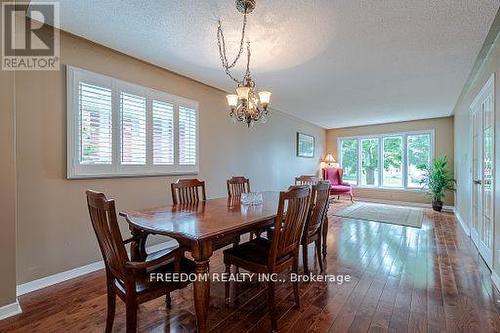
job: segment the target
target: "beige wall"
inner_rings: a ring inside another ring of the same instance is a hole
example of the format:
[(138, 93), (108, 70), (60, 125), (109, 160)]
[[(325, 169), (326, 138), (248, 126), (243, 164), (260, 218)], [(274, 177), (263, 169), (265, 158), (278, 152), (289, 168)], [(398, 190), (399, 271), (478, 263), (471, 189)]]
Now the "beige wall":
[(467, 226), (470, 226), (472, 217), (472, 204), (471, 200), (472, 196), (472, 165), (471, 161), (472, 157), (472, 126), (469, 108), (473, 100), (478, 93), (493, 73), (496, 75), (495, 81), (495, 133), (496, 137), (495, 142), (495, 160), (496, 166), (494, 174), (496, 178), (495, 185), (495, 203), (496, 239), (495, 241), (496, 247), (494, 255), (494, 270), (500, 275), (500, 235), (500, 192), (500, 86), (499, 82), (500, 68), (500, 37), (497, 37), (495, 42), (483, 65), (479, 70), (468, 89), (463, 93), (454, 110), (455, 116), (455, 171), (458, 180), (457, 187), (457, 192), (455, 204), (457, 214)]
[[(64, 71), (52, 72), (18, 72), (16, 80), (18, 146), (17, 150), (18, 170), (18, 253), (17, 257), (18, 273), (17, 283), (22, 283), (100, 260), (100, 256), (86, 209), (84, 191), (88, 188), (106, 192), (109, 196), (117, 199), (117, 209), (132, 209), (169, 203), (171, 199), (169, 184), (178, 177), (121, 178), (94, 180), (66, 180), (66, 131), (65, 82)], [(254, 190), (283, 190), (292, 182), (295, 175), (317, 173), (321, 156), (324, 152), (325, 130), (283, 114), (272, 112), (268, 124), (258, 124), (252, 129), (248, 129), (242, 124), (233, 124), (229, 118), (224, 92), (62, 32), (61, 37), (61, 63), (72, 65), (195, 100), (199, 101), (200, 123), (200, 172), (198, 177), (207, 181), (207, 193), (209, 197), (225, 196), (225, 180), (232, 175), (244, 175), (250, 178)], [(295, 135), (299, 130), (316, 136), (316, 156), (313, 160), (295, 157)]]
[[(453, 146), (453, 117), (441, 118), (413, 121), (394, 123), (334, 129), (327, 130), (326, 139), (326, 151), (333, 154), (338, 160), (337, 139), (341, 137), (352, 136), (358, 136), (424, 130), (435, 130), (435, 156), (439, 156), (444, 155), (448, 156), (451, 170), (453, 170), (454, 153)], [(355, 196), (364, 198), (384, 200), (399, 201), (419, 203), (428, 203), (429, 199), (419, 190), (398, 190), (354, 188), (354, 192)], [(453, 194), (449, 194), (445, 200), (445, 205), (453, 205)]]
[(0, 71), (0, 154), (1, 158), (0, 169), (0, 210), (1, 214), (0, 223), (1, 228), (0, 237), (0, 260), (2, 267), (0, 278), (0, 307), (15, 302), (16, 298), (16, 221), (15, 217), (16, 211), (15, 153), (15, 123), (14, 100), (14, 73), (10, 72)]

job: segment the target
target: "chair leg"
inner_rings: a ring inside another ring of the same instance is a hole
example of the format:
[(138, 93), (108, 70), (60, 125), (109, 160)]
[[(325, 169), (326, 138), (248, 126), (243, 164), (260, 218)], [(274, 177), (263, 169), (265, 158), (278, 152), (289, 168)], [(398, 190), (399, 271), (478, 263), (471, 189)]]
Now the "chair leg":
[[(297, 279), (293, 282), (293, 289), (295, 301), (295, 306), (296, 308), (300, 308), (300, 302), (299, 287), (299, 283)], [(295, 258), (292, 269), (294, 273), (298, 275), (298, 252)]]
[(167, 309), (171, 309), (172, 305), (172, 301), (171, 296), (169, 291), (165, 296), (165, 301), (166, 307)]
[(113, 289), (108, 284), (107, 297), (107, 310), (106, 325), (105, 332), (108, 333), (112, 332), (112, 330), (114, 319), (115, 314), (116, 296)]
[(133, 299), (128, 297), (126, 301), (126, 333), (136, 333), (137, 331), (137, 302), (135, 298), (135, 294)]
[(322, 229), (323, 237), (322, 243), (323, 251), (323, 260), (326, 260), (327, 248), (327, 240), (328, 228), (329, 222), (327, 217), (325, 217), (325, 219), (323, 223), (323, 231)]
[(278, 332), (278, 328), (276, 315), (275, 302), (275, 289), (274, 282), (270, 281), (268, 283), (268, 305), (270, 318), (271, 322), (272, 332)]
[[(239, 237), (238, 240), (234, 242), (233, 243), (233, 248), (237, 247), (239, 245), (240, 241)], [(239, 274), (239, 268), (240, 267), (236, 266), (236, 270), (235, 272), (238, 276)], [(250, 236), (252, 236), (251, 234)]]
[(302, 244), (303, 256), (303, 269), (305, 275), (309, 274), (308, 265), (308, 247), (306, 243), (304, 243)]
[(321, 240), (318, 236), (318, 238), (315, 242), (315, 244), (317, 256), (318, 264), (319, 262), (320, 271), (323, 272), (323, 263), (321, 251)]
[(353, 204), (353, 195), (350, 195), (350, 199)]
[[(225, 303), (227, 307), (230, 303), (230, 283), (229, 279), (226, 279), (225, 284)], [(229, 264), (225, 264), (225, 272), (226, 274), (230, 274), (231, 272), (231, 265)]]

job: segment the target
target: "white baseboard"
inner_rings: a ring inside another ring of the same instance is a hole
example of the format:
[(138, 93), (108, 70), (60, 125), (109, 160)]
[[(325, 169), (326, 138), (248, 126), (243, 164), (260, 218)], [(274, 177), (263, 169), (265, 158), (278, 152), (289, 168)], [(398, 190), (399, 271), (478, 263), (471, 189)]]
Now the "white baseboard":
[(491, 276), (491, 278), (494, 284), (498, 291), (499, 289), (500, 291), (500, 278), (494, 270), (493, 269)]
[[(432, 208), (432, 204), (419, 203), (411, 202), (399, 201), (380, 199), (369, 198), (355, 197), (354, 200), (357, 201), (369, 202), (385, 204), (396, 205), (415, 207), (422, 208)], [(448, 212), (454, 212), (455, 210), (454, 206), (450, 206), (444, 205), (443, 207), (443, 211)]]
[[(17, 286), (17, 296), (23, 295), (30, 292), (37, 290), (59, 283), (99, 270), (104, 268), (104, 261), (99, 261), (93, 263), (62, 272), (28, 282)], [(147, 252), (153, 252), (161, 250), (161, 249), (174, 246), (177, 242), (174, 240), (169, 240), (169, 241), (147, 247)]]
[(15, 315), (22, 313), (22, 310), (17, 300), (13, 303), (0, 307), (0, 320), (2, 320)]
[(30, 292), (50, 286), (58, 283), (96, 271), (104, 268), (104, 261), (99, 261), (86, 265), (69, 270), (58, 273), (45, 277), (28, 282), (17, 286), (17, 295), (20, 296)]
[(458, 211), (455, 211), (455, 215), (459, 223), (459, 224), (462, 228), (465, 233), (469, 236), (470, 236), (470, 229), (468, 225), (465, 222), (461, 216)]

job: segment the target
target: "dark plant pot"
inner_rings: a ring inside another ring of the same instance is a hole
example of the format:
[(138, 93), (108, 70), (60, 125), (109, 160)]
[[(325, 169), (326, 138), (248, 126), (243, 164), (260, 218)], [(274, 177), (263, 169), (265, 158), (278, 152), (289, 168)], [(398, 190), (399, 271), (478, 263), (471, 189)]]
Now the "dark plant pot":
[(443, 207), (443, 202), (439, 200), (433, 200), (432, 203), (432, 207), (434, 211), (436, 211), (441, 212)]

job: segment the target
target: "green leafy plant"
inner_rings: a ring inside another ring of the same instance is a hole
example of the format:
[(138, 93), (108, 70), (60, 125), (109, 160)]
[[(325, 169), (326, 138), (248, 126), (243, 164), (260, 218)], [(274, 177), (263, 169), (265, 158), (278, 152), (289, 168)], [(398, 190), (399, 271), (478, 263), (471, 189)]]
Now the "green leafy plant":
[(447, 191), (455, 191), (455, 184), (456, 182), (451, 173), (448, 167), (448, 161), (446, 156), (442, 156), (434, 159), (430, 165), (422, 164), (416, 167), (424, 172), (419, 184), (423, 185), (423, 188), (432, 199), (434, 201), (441, 202)]

